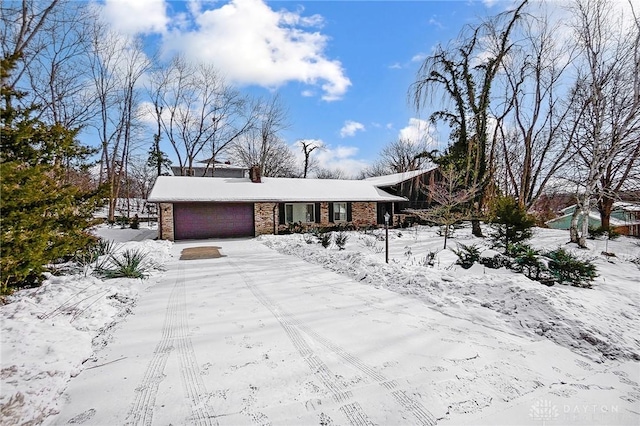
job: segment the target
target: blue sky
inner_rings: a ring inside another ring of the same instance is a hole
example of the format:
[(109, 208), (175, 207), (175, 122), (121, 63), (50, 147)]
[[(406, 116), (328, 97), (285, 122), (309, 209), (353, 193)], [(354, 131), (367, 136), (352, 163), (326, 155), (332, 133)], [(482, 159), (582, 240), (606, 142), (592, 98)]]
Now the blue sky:
[[(282, 1), (243, 0), (202, 2), (167, 2), (163, 0), (107, 0), (104, 6), (104, 15), (123, 33), (142, 34), (167, 57), (179, 51), (189, 57), (212, 62), (236, 85), (253, 94), (267, 96), (277, 91), (289, 112), (291, 126), (283, 135), (290, 145), (300, 138), (322, 140), (327, 149), (319, 154), (322, 167), (338, 167), (354, 175), (363, 167), (373, 162), (383, 147), (401, 136), (416, 137), (430, 133), (437, 134), (424, 123), (428, 110), (420, 118), (407, 100), (407, 92), (424, 57), (439, 43), (446, 44), (457, 35), (464, 25), (504, 10), (511, 3), (506, 1)], [(433, 143), (445, 144), (446, 140), (436, 136)]]

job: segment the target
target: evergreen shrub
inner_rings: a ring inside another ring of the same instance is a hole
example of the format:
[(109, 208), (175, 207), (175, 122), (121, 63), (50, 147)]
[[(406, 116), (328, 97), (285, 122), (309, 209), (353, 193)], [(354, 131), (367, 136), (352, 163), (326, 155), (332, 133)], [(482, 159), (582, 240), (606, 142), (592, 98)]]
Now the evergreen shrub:
[(555, 279), (561, 284), (568, 283), (573, 286), (585, 288), (591, 288), (591, 283), (597, 276), (596, 266), (591, 262), (587, 260), (581, 260), (561, 247), (545, 254), (544, 256), (549, 259), (548, 264), (548, 269)]
[(535, 225), (535, 218), (527, 213), (525, 209), (518, 204), (517, 200), (512, 197), (505, 196), (501, 196), (494, 200), (491, 208), (490, 219), (490, 223), (493, 230), (490, 237), (494, 247), (502, 248), (507, 255), (510, 246), (527, 240), (532, 237), (532, 229)]
[(471, 268), (472, 265), (480, 260), (480, 249), (476, 244), (469, 245), (465, 245), (458, 242), (458, 249), (451, 249), (458, 257), (457, 264), (463, 267), (461, 268), (467, 269)]

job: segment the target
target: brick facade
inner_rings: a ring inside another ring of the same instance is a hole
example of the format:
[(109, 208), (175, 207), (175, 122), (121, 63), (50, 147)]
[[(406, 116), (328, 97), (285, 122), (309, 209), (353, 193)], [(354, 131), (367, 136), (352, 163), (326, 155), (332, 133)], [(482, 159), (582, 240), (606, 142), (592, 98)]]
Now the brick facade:
[(279, 223), (278, 215), (279, 215), (277, 203), (255, 203), (254, 206), (255, 236), (267, 234), (274, 234), (275, 224)]
[[(358, 227), (377, 226), (377, 202), (352, 202), (352, 220), (348, 223)], [(320, 202), (320, 223), (315, 223), (303, 224), (303, 228), (332, 227), (340, 224), (340, 222), (329, 222), (329, 202)], [(279, 231), (287, 230), (290, 225), (279, 225), (278, 227)]]
[(174, 228), (173, 203), (160, 203), (159, 208), (159, 216), (160, 221), (159, 228), (159, 238), (161, 239), (173, 241), (174, 239)]
[[(279, 223), (279, 214), (278, 203), (254, 203), (254, 214), (255, 236), (269, 234), (273, 234)], [(377, 224), (377, 202), (352, 202), (352, 224), (358, 227), (373, 226)], [(173, 204), (169, 203), (160, 203), (160, 219), (159, 238), (174, 241), (174, 225)], [(320, 223), (310, 224), (310, 226), (319, 227), (336, 225), (337, 223), (329, 222), (329, 202), (322, 202), (320, 205)], [(280, 225), (278, 229), (287, 229), (286, 225)]]
[(377, 202), (352, 202), (352, 223), (356, 226), (360, 227), (367, 226), (375, 226), (377, 223)]

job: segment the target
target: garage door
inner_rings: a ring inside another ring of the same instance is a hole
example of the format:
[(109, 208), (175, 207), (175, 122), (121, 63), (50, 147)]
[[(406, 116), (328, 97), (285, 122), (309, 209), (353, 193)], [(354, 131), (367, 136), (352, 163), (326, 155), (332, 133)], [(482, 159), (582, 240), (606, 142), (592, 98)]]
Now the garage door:
[(198, 239), (254, 236), (254, 211), (253, 204), (241, 203), (180, 203), (174, 205), (174, 225), (175, 239)]

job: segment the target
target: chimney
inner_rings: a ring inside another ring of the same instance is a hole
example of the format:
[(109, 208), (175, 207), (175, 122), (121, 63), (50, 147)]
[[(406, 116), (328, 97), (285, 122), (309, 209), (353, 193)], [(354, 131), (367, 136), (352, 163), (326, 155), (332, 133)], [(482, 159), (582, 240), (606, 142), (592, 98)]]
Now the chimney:
[(256, 183), (261, 183), (261, 173), (259, 165), (255, 165), (250, 168), (250, 176), (251, 182)]

